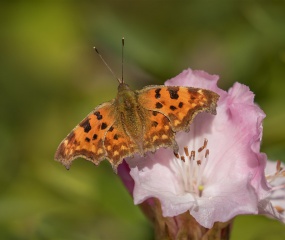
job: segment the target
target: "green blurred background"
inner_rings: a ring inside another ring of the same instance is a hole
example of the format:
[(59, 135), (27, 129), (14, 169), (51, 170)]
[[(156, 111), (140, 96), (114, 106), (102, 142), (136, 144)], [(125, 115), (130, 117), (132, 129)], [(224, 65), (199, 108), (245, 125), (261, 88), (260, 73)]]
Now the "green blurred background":
[[(247, 84), (256, 95), (256, 101), (266, 113), (262, 151), (266, 152), (270, 159), (285, 159), (285, 1), (200, 1), (112, 1), (9, 1), (0, 3), (1, 34), (0, 55), (0, 104), (1, 108), (0, 129), (0, 239), (128, 239), (149, 240), (153, 239), (151, 226), (136, 206), (118, 178), (107, 163), (102, 163), (99, 168), (84, 160), (75, 161), (69, 171), (53, 159), (56, 148), (69, 131), (97, 105), (114, 97), (117, 89), (117, 82), (102, 63), (92, 48), (95, 44), (117, 75), (121, 75), (121, 38), (125, 36), (125, 79), (135, 90), (149, 84), (160, 84), (189, 67), (220, 75), (219, 87), (227, 89), (236, 81)], [(233, 230), (233, 239), (285, 239), (285, 226), (273, 220), (255, 216), (237, 217)]]

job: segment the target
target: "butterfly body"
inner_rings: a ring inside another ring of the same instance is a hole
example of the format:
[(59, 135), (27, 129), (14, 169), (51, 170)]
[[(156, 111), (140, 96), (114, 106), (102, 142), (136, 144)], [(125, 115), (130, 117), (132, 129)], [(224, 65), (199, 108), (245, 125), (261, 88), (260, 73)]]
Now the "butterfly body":
[(175, 134), (179, 131), (188, 131), (191, 123), (196, 115), (200, 112), (208, 112), (212, 114), (216, 114), (216, 106), (219, 95), (209, 90), (197, 88), (176, 86), (152, 85), (136, 91), (131, 90), (127, 84), (121, 82), (118, 87), (118, 92), (116, 98), (97, 107), (80, 123), (76, 126), (66, 138), (60, 144), (55, 155), (55, 159), (63, 164), (68, 168), (73, 160), (78, 157), (82, 157), (98, 165), (102, 160), (107, 159), (116, 171), (117, 166), (121, 163), (124, 158), (138, 154), (142, 155), (149, 151), (153, 152), (161, 147), (172, 147), (174, 152), (178, 153), (178, 146), (175, 140)]
[(121, 125), (124, 132), (127, 136), (131, 137), (136, 144), (138, 149), (142, 154), (143, 150), (142, 142), (143, 144), (144, 126), (146, 114), (145, 111), (140, 105), (138, 101), (138, 95), (135, 91), (131, 90), (127, 84), (121, 83), (118, 88), (118, 92), (117, 97), (114, 104), (114, 109), (117, 109), (117, 116), (116, 118), (120, 126)]

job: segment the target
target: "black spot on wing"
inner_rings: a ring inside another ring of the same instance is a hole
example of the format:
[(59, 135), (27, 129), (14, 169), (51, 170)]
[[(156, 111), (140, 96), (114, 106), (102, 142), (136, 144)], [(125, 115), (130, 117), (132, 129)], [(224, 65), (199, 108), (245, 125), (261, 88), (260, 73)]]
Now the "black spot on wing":
[(159, 109), (163, 107), (163, 105), (159, 102), (157, 102), (155, 106), (157, 106), (155, 107)]
[(157, 88), (155, 91), (156, 95), (155, 93), (155, 98), (158, 99), (161, 97), (160, 90), (161, 92), (161, 88)]
[(88, 133), (91, 129), (91, 126), (89, 120), (91, 119), (88, 118), (84, 120), (80, 123), (80, 126), (84, 128), (84, 132)]
[(101, 112), (97, 111), (95, 112), (94, 113), (94, 114), (97, 118), (97, 120), (100, 120), (104, 117), (99, 113)]
[(158, 122), (154, 121), (152, 121), (152, 126), (155, 127), (158, 125)]
[(179, 97), (178, 93), (179, 89), (179, 87), (168, 87), (167, 91), (168, 89), (170, 96), (171, 99), (178, 99)]
[(103, 130), (107, 128), (107, 124), (103, 122), (101, 125), (101, 129)]

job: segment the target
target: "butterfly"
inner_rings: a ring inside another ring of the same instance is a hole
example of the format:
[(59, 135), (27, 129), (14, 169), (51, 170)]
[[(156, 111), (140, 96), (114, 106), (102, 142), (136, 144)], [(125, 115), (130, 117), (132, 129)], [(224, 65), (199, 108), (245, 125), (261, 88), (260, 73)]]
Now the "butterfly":
[[(75, 158), (82, 157), (98, 165), (102, 160), (107, 159), (111, 164), (116, 173), (118, 166), (124, 158), (134, 156), (134, 154), (144, 155), (148, 151), (154, 152), (161, 147), (172, 147), (175, 155), (179, 149), (178, 145), (175, 140), (175, 134), (179, 131), (189, 131), (191, 123), (196, 115), (200, 112), (208, 112), (216, 115), (216, 108), (219, 95), (209, 90), (198, 88), (175, 86), (153, 85), (147, 86), (140, 90), (132, 91), (123, 79), (123, 67), (122, 70), (122, 79), (117, 78), (111, 69), (102, 57), (97, 48), (93, 47), (103, 62), (111, 72), (117, 79), (119, 83), (117, 95), (115, 99), (97, 106), (93, 111), (74, 128), (60, 144), (55, 154), (55, 160), (59, 161), (68, 169)], [(122, 51), (124, 44), (124, 38), (122, 38)], [(122, 61), (123, 59), (123, 50), (122, 52)]]
[(111, 164), (115, 171), (124, 158), (133, 156), (135, 154), (143, 155), (149, 151), (153, 152), (162, 147), (172, 147), (175, 154), (178, 152), (178, 146), (175, 140), (175, 134), (179, 131), (189, 131), (191, 122), (199, 112), (208, 112), (212, 114), (216, 114), (216, 108), (219, 95), (209, 90), (198, 88), (179, 86), (175, 86), (153, 85), (147, 86), (140, 90), (132, 91), (124, 81), (118, 79), (119, 83), (117, 95), (113, 100), (104, 103), (98, 106), (84, 119), (78, 124), (60, 144), (55, 155), (55, 159), (63, 164), (68, 169), (75, 158), (82, 157), (98, 165), (102, 160), (107, 159)]

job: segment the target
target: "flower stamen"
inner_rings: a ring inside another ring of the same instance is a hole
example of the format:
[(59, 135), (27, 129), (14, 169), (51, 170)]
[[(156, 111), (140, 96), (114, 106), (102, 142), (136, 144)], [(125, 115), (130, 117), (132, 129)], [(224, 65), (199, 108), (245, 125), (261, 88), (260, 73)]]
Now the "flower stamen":
[(174, 156), (178, 159), (180, 158), (179, 155), (179, 153), (173, 152)]
[(184, 147), (184, 152), (187, 157), (189, 157), (189, 154), (188, 147)]
[(280, 172), (284, 169), (281, 167), (281, 161), (279, 160), (277, 160), (276, 168), (276, 172)]
[(285, 171), (281, 166), (281, 162), (279, 159), (276, 164), (276, 172), (272, 173), (266, 175), (266, 178), (269, 183), (273, 181), (278, 178), (283, 177), (285, 177)]
[(195, 160), (195, 151), (191, 151), (190, 160), (196, 161)]
[(203, 189), (204, 191), (204, 186), (203, 185), (199, 185), (198, 187), (199, 193), (199, 197), (203, 196), (202, 195)]
[(209, 154), (209, 149), (206, 149), (205, 156), (205, 158), (207, 158)]
[[(183, 183), (185, 193), (186, 192), (191, 193), (201, 198), (204, 188), (205, 184), (203, 183), (204, 179), (203, 174), (209, 158), (209, 149), (207, 149), (208, 141), (207, 139), (204, 139), (203, 145), (196, 150), (194, 149), (190, 151), (188, 147), (184, 147), (184, 152), (182, 155), (174, 153), (176, 159), (175, 164), (179, 170), (179, 174)], [(198, 157), (198, 160), (194, 160)], [(194, 145), (196, 143), (193, 143), (193, 147)], [(197, 152), (199, 154), (196, 156)]]
[(285, 209), (280, 206), (274, 206), (274, 207), (277, 211), (278, 213), (282, 214), (283, 213)]
[(203, 151), (207, 146), (208, 141), (209, 140), (205, 139), (204, 140), (203, 146), (198, 149), (198, 151), (199, 153)]

